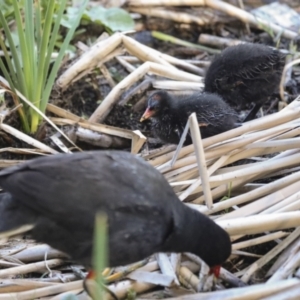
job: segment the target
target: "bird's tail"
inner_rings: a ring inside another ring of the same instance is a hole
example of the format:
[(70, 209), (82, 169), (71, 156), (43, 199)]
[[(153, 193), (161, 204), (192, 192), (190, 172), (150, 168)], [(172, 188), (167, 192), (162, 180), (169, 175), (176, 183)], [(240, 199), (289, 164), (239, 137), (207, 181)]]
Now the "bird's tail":
[(34, 212), (23, 206), (16, 201), (13, 200), (11, 194), (7, 193), (2, 193), (0, 196), (0, 238), (6, 237), (22, 233), (29, 230), (33, 228), (37, 217)]

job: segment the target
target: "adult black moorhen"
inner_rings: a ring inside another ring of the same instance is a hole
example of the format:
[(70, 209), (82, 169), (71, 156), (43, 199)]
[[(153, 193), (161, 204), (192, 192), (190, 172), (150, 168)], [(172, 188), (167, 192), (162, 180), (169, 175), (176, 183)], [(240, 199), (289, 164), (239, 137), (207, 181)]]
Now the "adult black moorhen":
[[(167, 143), (178, 144), (187, 122), (190, 115), (195, 111), (200, 128), (202, 138), (210, 137), (234, 128), (238, 126), (237, 119), (238, 117), (235, 111), (223, 101), (221, 97), (215, 94), (198, 92), (191, 95), (186, 95), (174, 96), (163, 90), (152, 92), (148, 99), (148, 106), (141, 119), (141, 122), (147, 119), (151, 118), (152, 122), (152, 129), (155, 135), (164, 142)], [(184, 144), (188, 144), (192, 143), (190, 135), (188, 135)]]
[(156, 252), (190, 252), (199, 256), (210, 266), (212, 271), (217, 273), (221, 264), (228, 258), (231, 252), (231, 244), (228, 234), (213, 221), (206, 216), (188, 207), (180, 201), (163, 176), (149, 164), (142, 159), (129, 153), (120, 151), (93, 151), (69, 155), (61, 154), (39, 158), (26, 162), (18, 166), (9, 168), (0, 172), (0, 185), (5, 190), (0, 199), (0, 232), (15, 228), (25, 224), (35, 224), (31, 234), (37, 241), (45, 243), (68, 254), (75, 260), (90, 269), (93, 243), (93, 231), (95, 214), (101, 211), (107, 214), (109, 233), (109, 263), (111, 267), (129, 264), (142, 259)]
[(224, 100), (230, 104), (236, 105), (241, 109), (245, 108), (246, 104), (255, 103), (253, 108), (243, 121), (248, 121), (254, 118), (260, 108), (278, 88), (285, 63), (285, 55), (279, 51), (264, 45), (258, 44), (247, 43), (229, 47), (222, 51), (221, 54), (215, 57), (210, 66), (205, 77), (205, 91), (221, 95)]

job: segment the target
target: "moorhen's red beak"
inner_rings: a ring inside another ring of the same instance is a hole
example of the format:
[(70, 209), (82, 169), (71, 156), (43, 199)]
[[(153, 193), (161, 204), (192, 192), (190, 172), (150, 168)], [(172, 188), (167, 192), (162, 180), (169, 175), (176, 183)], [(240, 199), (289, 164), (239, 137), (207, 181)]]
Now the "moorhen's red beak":
[(90, 279), (95, 280), (96, 276), (96, 274), (94, 270), (90, 270), (87, 275), (86, 278), (86, 279)]
[(218, 278), (220, 274), (220, 272), (221, 266), (219, 265), (215, 266), (214, 266), (210, 268), (210, 270), (209, 274), (214, 274), (216, 278)]
[(154, 111), (150, 110), (150, 109), (148, 106), (147, 108), (140, 120), (140, 122), (144, 122), (143, 121), (152, 117), (154, 113)]

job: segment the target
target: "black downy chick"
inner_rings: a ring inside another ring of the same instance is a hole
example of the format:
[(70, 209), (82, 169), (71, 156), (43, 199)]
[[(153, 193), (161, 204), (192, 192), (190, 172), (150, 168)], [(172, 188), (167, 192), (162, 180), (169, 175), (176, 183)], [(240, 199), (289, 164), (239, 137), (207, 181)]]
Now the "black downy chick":
[(285, 55), (279, 51), (264, 45), (248, 43), (229, 47), (222, 51), (220, 55), (216, 56), (212, 62), (207, 72), (205, 79), (205, 91), (218, 94), (228, 103), (232, 105), (236, 105), (241, 109), (245, 108), (246, 104), (254, 103), (255, 104), (252, 110), (243, 121), (248, 121), (254, 118), (260, 108), (278, 88), (285, 63)]
[[(147, 119), (151, 118), (152, 122), (152, 129), (157, 137), (166, 143), (178, 144), (187, 122), (190, 115), (195, 111), (200, 128), (202, 138), (210, 137), (232, 129), (238, 126), (237, 119), (237, 115), (235, 111), (223, 101), (221, 97), (215, 94), (198, 92), (187, 96), (173, 96), (165, 91), (156, 91), (148, 97), (148, 106), (141, 119), (141, 122)], [(192, 143), (190, 135), (188, 135), (184, 144), (188, 144)]]

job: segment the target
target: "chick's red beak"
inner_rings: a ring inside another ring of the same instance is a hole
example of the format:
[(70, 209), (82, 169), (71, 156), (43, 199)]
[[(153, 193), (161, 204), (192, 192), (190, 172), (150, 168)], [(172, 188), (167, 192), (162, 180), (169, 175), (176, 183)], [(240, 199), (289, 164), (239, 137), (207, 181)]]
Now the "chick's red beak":
[(153, 109), (152, 111), (148, 106), (140, 120), (140, 122), (144, 122), (143, 121), (152, 117), (154, 113)]
[(210, 270), (209, 274), (214, 274), (217, 279), (220, 275), (221, 266), (219, 265), (216, 266), (214, 266), (210, 268)]

